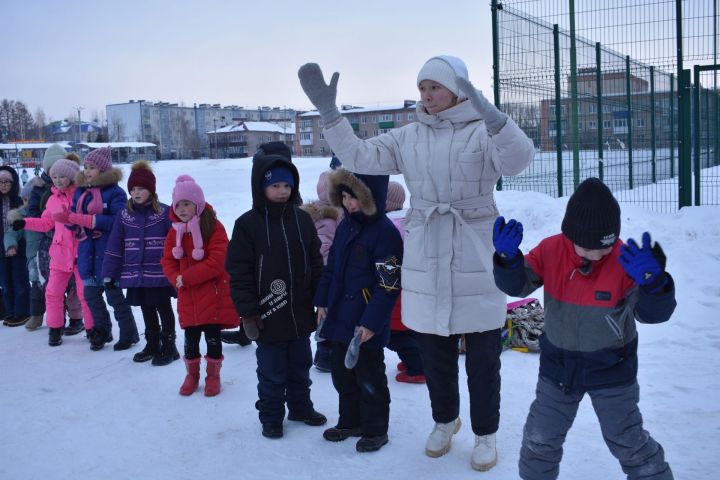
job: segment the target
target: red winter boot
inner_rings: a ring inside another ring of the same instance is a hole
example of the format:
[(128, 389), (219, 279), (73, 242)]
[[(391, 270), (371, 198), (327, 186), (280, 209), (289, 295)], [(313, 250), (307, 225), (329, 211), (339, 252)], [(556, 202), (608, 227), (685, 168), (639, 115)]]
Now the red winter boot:
[(219, 394), (221, 389), (220, 372), (224, 356), (222, 356), (218, 359), (215, 359), (205, 356), (207, 363), (207, 369), (206, 371), (207, 375), (205, 379), (205, 388), (204, 392), (205, 396), (215, 396)]
[(182, 396), (188, 396), (195, 392), (198, 387), (200, 374), (200, 357), (193, 359), (188, 359), (183, 357), (187, 370), (187, 374), (179, 392)]

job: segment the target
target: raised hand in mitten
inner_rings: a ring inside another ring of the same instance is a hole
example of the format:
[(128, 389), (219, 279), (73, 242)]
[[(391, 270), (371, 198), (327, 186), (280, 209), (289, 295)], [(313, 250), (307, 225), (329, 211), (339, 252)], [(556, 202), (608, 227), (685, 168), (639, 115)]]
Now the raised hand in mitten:
[(490, 134), (496, 134), (503, 128), (507, 121), (507, 115), (499, 110), (485, 98), (481, 90), (477, 90), (467, 79), (457, 76), (456, 81), (458, 86), (468, 98), (477, 112), (481, 115), (485, 122), (488, 130)]
[(330, 125), (342, 118), (336, 104), (337, 90), (337, 85), (339, 77), (339, 72), (334, 73), (329, 84), (325, 83), (323, 74), (318, 64), (314, 63), (307, 63), (298, 69), (298, 76), (300, 80), (301, 86), (311, 102), (316, 108), (320, 114), (324, 125)]
[(664, 288), (668, 281), (665, 269), (666, 257), (660, 245), (656, 242), (654, 246), (651, 246), (651, 238), (649, 232), (644, 232), (642, 236), (642, 247), (639, 247), (635, 240), (629, 239), (626, 245), (621, 246), (621, 254), (618, 258), (621, 265), (625, 271), (637, 284), (642, 286), (652, 293), (658, 292)]
[(501, 216), (496, 219), (493, 230), (493, 244), (498, 255), (503, 259), (509, 261), (513, 260), (516, 256), (519, 250), (519, 246), (523, 237), (523, 227), (521, 223), (513, 219), (506, 223), (504, 217)]
[(56, 212), (55, 211), (52, 215), (51, 214), (53, 221), (64, 224), (68, 224), (69, 222), (68, 218), (69, 214), (68, 208), (63, 205), (60, 211)]

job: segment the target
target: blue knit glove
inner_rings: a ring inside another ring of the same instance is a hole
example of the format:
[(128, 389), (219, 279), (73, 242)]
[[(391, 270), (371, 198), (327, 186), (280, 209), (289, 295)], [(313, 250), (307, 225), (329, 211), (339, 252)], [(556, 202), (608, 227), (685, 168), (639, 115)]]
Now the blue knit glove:
[(512, 219), (506, 224), (504, 217), (500, 216), (495, 221), (493, 232), (493, 242), (496, 252), (501, 259), (508, 261), (514, 260), (519, 250), (519, 246), (523, 237), (523, 228), (522, 223)]
[(626, 245), (621, 246), (621, 254), (619, 257), (619, 262), (627, 274), (639, 285), (647, 288), (650, 293), (656, 293), (663, 289), (668, 281), (665, 269), (666, 257), (661, 247), (657, 242), (651, 247), (651, 238), (649, 232), (644, 232), (642, 236), (642, 247), (641, 249), (633, 239), (629, 239)]

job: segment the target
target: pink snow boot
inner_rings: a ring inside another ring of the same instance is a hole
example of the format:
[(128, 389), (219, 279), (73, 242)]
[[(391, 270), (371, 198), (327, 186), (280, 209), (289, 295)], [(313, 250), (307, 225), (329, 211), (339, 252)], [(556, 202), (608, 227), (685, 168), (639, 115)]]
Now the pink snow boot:
[(218, 359), (215, 359), (205, 356), (207, 363), (207, 369), (206, 371), (207, 375), (205, 379), (205, 388), (204, 392), (205, 396), (215, 396), (219, 394), (221, 389), (220, 372), (224, 356), (222, 356)]
[(187, 374), (183, 383), (179, 391), (180, 394), (184, 396), (188, 396), (195, 392), (198, 387), (200, 374), (200, 357), (193, 359), (188, 359), (183, 357), (187, 370)]

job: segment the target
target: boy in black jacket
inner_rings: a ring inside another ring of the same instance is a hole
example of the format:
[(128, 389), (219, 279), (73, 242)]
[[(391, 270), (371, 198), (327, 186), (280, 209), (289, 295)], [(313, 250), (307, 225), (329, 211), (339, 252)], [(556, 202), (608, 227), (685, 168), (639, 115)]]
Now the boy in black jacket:
[(301, 421), (310, 426), (320, 426), (326, 423), (326, 417), (314, 410), (310, 395), (312, 356), (309, 336), (316, 328), (312, 300), (322, 272), (323, 260), (320, 251), (320, 243), (311, 217), (296, 206), (299, 187), (299, 175), (297, 169), (285, 155), (264, 154), (254, 157), (251, 179), (252, 185), (253, 207), (236, 220), (226, 259), (226, 268), (231, 278), (230, 285), (232, 298), (248, 338), (257, 342), (256, 348), (259, 399), (256, 403), (263, 435), (268, 438), (279, 438), (283, 436), (283, 421), (287, 402), (288, 420)]

